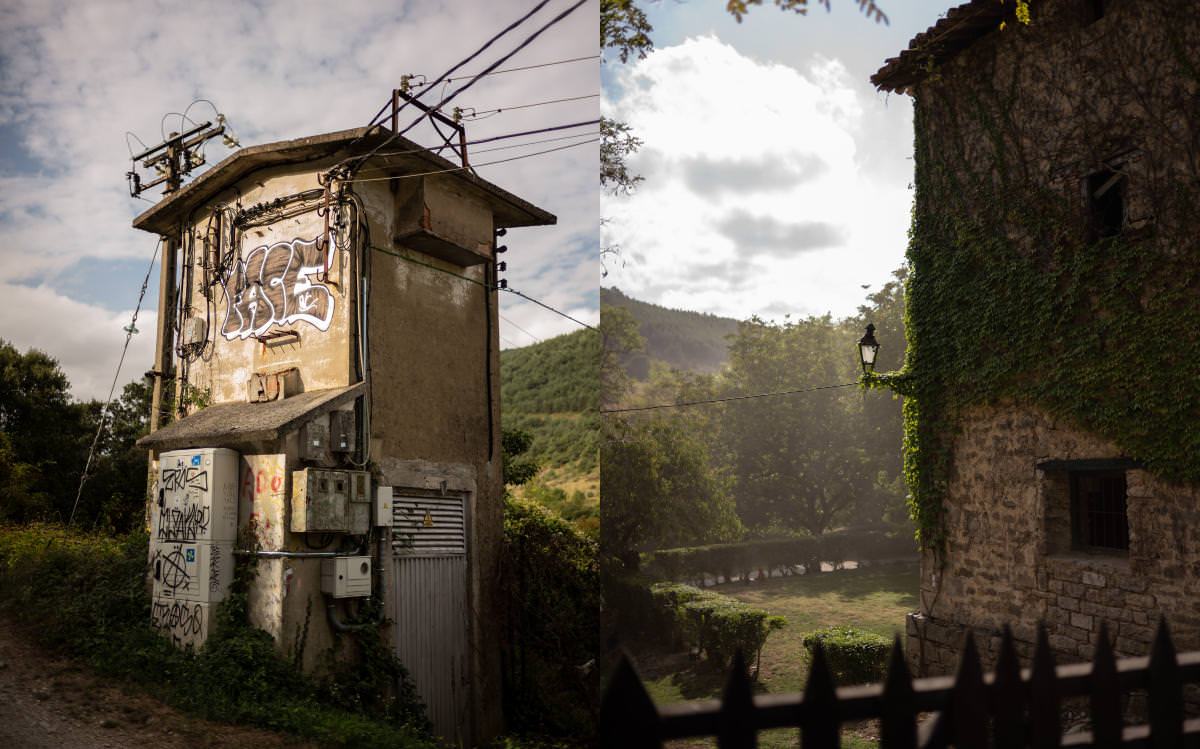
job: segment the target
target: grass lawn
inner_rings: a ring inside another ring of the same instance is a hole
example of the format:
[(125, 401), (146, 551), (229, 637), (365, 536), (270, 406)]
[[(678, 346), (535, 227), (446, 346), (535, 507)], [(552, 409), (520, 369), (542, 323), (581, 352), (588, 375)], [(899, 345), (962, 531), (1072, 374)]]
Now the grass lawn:
[[(788, 619), (787, 627), (770, 635), (762, 652), (757, 690), (772, 693), (802, 691), (808, 675), (808, 664), (802, 641), (806, 632), (841, 623), (890, 637), (903, 632), (905, 615), (918, 608), (919, 566), (911, 563), (774, 578), (747, 585), (737, 582), (720, 585), (713, 589)], [(650, 695), (658, 705), (686, 700), (719, 698), (724, 686), (724, 675), (713, 671), (705, 663), (691, 659), (686, 653), (670, 654), (641, 654), (637, 662)], [(796, 731), (781, 730), (760, 733), (760, 745), (765, 747), (795, 745)], [(843, 735), (843, 746), (858, 747), (874, 745), (855, 734)], [(674, 747), (712, 746), (711, 741), (671, 743)]]

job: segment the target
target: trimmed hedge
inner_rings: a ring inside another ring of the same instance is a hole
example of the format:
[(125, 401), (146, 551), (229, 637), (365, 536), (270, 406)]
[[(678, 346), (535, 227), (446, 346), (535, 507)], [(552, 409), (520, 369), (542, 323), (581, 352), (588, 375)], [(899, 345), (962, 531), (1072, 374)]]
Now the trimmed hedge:
[(837, 625), (807, 633), (803, 639), (803, 645), (811, 656), (818, 642), (822, 646), (836, 683), (843, 685), (870, 683), (882, 681), (886, 676), (892, 644), (887, 638), (877, 634), (842, 625)]
[(730, 597), (678, 583), (656, 583), (649, 588), (656, 609), (661, 613), (667, 634), (674, 643), (695, 648), (708, 656), (709, 660), (719, 668), (727, 668), (739, 648), (746, 658), (757, 657), (769, 633), (786, 625), (786, 619), (780, 616), (771, 616), (767, 611), (755, 608)]
[(840, 568), (848, 559), (862, 562), (898, 558), (917, 558), (916, 542), (911, 535), (889, 536), (885, 530), (842, 531), (817, 537), (807, 536), (659, 550), (648, 555), (646, 569), (671, 580), (701, 580), (707, 577), (730, 579), (739, 575), (746, 579), (749, 573), (761, 569), (767, 571), (803, 566), (807, 572), (818, 572), (823, 562)]

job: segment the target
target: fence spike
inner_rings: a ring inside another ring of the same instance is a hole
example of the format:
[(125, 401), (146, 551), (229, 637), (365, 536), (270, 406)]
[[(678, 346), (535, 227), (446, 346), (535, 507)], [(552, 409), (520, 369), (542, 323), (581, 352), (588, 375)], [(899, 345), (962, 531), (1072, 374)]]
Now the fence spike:
[(601, 703), (599, 720), (600, 732), (600, 746), (605, 747), (634, 747), (638, 749), (657, 749), (662, 746), (659, 737), (659, 715), (652, 701), (641, 682), (627, 654), (622, 655)]
[(973, 634), (968, 632), (964, 648), (950, 701), (950, 710), (952, 743), (958, 747), (986, 747), (988, 742), (988, 722), (987, 699), (979, 657)]
[(881, 745), (893, 749), (916, 749), (916, 735), (915, 716), (916, 712), (915, 695), (899, 635), (894, 640), (887, 677), (884, 687), (881, 708)]
[(809, 749), (836, 749), (839, 745), (840, 723), (836, 690), (833, 677), (822, 645), (819, 641), (814, 644), (810, 671), (803, 696), (802, 713), (800, 717), (801, 735), (801, 745)]
[(1171, 749), (1182, 745), (1183, 712), (1182, 685), (1175, 651), (1165, 617), (1161, 619), (1152, 648), (1148, 670), (1149, 718), (1151, 729), (1151, 746), (1155, 749)]
[(1090, 685), (1091, 693), (1090, 697), (1092, 717), (1093, 747), (1121, 747), (1123, 720), (1122, 716), (1120, 687), (1118, 682), (1115, 658), (1106, 622), (1101, 621), (1099, 636), (1093, 660)]
[(993, 734), (996, 748), (1003, 749), (1010, 747), (1025, 747), (1027, 739), (1026, 698), (1027, 694), (1020, 672), (1020, 665), (1009, 626), (1004, 624), (992, 693), (993, 699)]
[(1030, 703), (1031, 746), (1035, 749), (1055, 749), (1060, 746), (1062, 729), (1055, 659), (1049, 644), (1047, 632), (1043, 622), (1039, 622), (1036, 648), (1033, 668), (1029, 685)]
[(718, 746), (724, 749), (754, 749), (757, 745), (757, 739), (752, 691), (742, 651), (739, 647), (735, 652), (732, 667), (723, 697), (719, 719)]

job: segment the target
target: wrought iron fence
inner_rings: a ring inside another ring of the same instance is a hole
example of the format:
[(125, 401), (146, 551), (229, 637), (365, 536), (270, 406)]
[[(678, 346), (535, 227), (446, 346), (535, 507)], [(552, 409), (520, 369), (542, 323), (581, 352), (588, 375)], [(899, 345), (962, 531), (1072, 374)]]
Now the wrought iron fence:
[[(626, 748), (661, 747), (665, 740), (715, 735), (721, 748), (756, 747), (759, 730), (794, 727), (804, 749), (838, 747), (842, 722), (880, 719), (880, 745), (886, 749), (958, 747), (1200, 747), (1200, 719), (1185, 719), (1184, 685), (1200, 683), (1200, 651), (1176, 655), (1166, 623), (1162, 622), (1148, 657), (1116, 659), (1106, 629), (1102, 627), (1093, 662), (1056, 666), (1044, 630), (1039, 636), (1032, 668), (1021, 670), (1010, 632), (1005, 630), (994, 673), (984, 674), (974, 639), (968, 635), (956, 676), (911, 680), (898, 639), (892, 652), (888, 676), (883, 684), (836, 688), (823, 652), (816, 650), (804, 694), (755, 695), (739, 654), (722, 699), (655, 707), (627, 657), (621, 660), (602, 702), (600, 718), (601, 745)], [(1090, 729), (1063, 734), (1062, 704), (1071, 697), (1090, 701)], [(1145, 689), (1147, 706), (1137, 725), (1124, 726), (1123, 695)]]

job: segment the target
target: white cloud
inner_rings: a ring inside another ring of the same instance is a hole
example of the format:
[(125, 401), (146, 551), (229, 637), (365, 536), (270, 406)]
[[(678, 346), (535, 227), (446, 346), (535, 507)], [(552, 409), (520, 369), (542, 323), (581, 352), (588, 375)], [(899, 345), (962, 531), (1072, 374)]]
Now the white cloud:
[[(879, 161), (879, 145), (872, 136), (881, 110), (867, 85), (854, 82), (838, 60), (816, 57), (800, 68), (752, 59), (710, 35), (655, 50), (646, 59), (620, 69), (605, 114), (628, 123), (645, 145), (629, 164), (646, 178), (633, 196), (605, 199), (604, 243), (621, 246), (626, 263), (615, 265), (606, 281), (634, 297), (661, 304), (742, 318), (757, 314), (776, 318), (783, 309), (795, 314), (852, 314), (863, 299), (861, 283), (882, 283), (901, 262), (908, 222), (907, 182), (865, 173), (862, 163)], [(903, 160), (903, 151), (884, 158)]]
[[(197, 98), (209, 98), (225, 113), (244, 146), (364, 125), (408, 72), (435, 78), (528, 10), (525, 6), (464, 0), (404, 0), (390, 4), (301, 0), (155, 2), (151, 0), (11, 0), (0, 8), (0, 160), (21, 166), (0, 174), (0, 256), (9, 279), (38, 290), (38, 304), (63, 307), (21, 320), (5, 317), (0, 337), (31, 340), (68, 366), (73, 381), (94, 383), (110, 377), (104, 357), (117, 348), (73, 347), (62, 325), (82, 310), (60, 282), (82, 261), (149, 260), (155, 238), (132, 229), (129, 222), (151, 205), (128, 197), (123, 174), (130, 168), (126, 130), (138, 134), (128, 142), (135, 151), (184, 126), (178, 114)], [(483, 150), (513, 143), (505, 140), (471, 152), (481, 176), (558, 216), (558, 226), (516, 231), (509, 238), (510, 285), (558, 307), (595, 314), (598, 270), (597, 145), (589, 145), (489, 166), (485, 163), (564, 145), (562, 141), (496, 151)], [(518, 109), (512, 107), (598, 92), (598, 61), (585, 61), (486, 77), (450, 104), (479, 111), (503, 107), (504, 113), (465, 122), (471, 139), (597, 118), (598, 99)], [(598, 0), (592, 0), (501, 66), (509, 68), (598, 54)], [(557, 0), (454, 75), (476, 74), (568, 6), (568, 0)], [(526, 303), (505, 313), (524, 327), (562, 333), (579, 326)], [(115, 286), (91, 301), (91, 319), (110, 318), (135, 301)], [(216, 140), (205, 147), (210, 166), (230, 153)], [(215, 111), (200, 102), (187, 112), (193, 121), (213, 118)], [(428, 146), (438, 141), (427, 126), (408, 136)], [(425, 97), (433, 101), (467, 82), (464, 78)], [(151, 357), (132, 354), (139, 374)], [(76, 390), (93, 394), (93, 386), (76, 383)], [(561, 267), (563, 257), (571, 257), (575, 267)], [(153, 306), (157, 283), (153, 283), (148, 301)], [(153, 328), (139, 324), (147, 340)]]
[[(5, 283), (0, 285), (5, 304), (0, 307), (0, 328), (6, 341), (23, 352), (31, 348), (39, 349), (56, 358), (71, 384), (72, 395), (80, 399), (103, 399), (107, 396), (117, 369), (126, 336), (124, 327), (131, 323), (132, 310), (112, 312), (65, 297), (45, 286), (29, 287)], [(142, 309), (135, 325), (140, 332), (132, 337), (117, 384), (117, 396), (124, 384), (140, 377), (154, 358), (155, 310)]]

